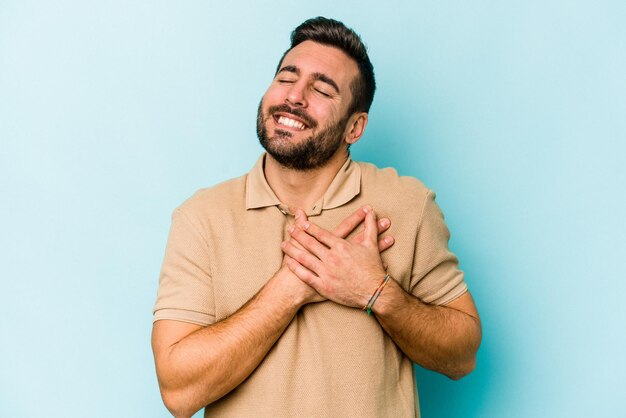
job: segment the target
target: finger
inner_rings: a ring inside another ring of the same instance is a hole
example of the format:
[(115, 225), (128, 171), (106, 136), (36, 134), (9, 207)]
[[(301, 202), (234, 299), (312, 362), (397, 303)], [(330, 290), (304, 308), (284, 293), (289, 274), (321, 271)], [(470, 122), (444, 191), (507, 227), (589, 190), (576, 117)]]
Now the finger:
[(303, 227), (299, 226), (291, 226), (288, 230), (292, 239), (296, 241), (309, 252), (316, 256), (319, 259), (323, 259), (326, 255), (328, 251), (328, 248), (322, 244), (316, 239), (304, 231)]
[[(381, 234), (389, 229), (391, 224), (389, 219), (387, 218), (383, 218), (379, 220), (377, 224), (378, 228), (378, 233)], [(363, 241), (364, 237), (364, 231), (360, 231), (358, 234), (353, 237), (351, 237), (350, 242), (357, 243), (359, 243)]]
[(341, 238), (345, 238), (357, 228), (363, 221), (365, 219), (366, 213), (364, 210), (365, 207), (361, 207), (356, 211), (352, 214), (343, 220), (333, 231), (334, 235)]
[(371, 209), (367, 214), (365, 220), (364, 241), (372, 243), (377, 243), (378, 230), (375, 212)]
[(378, 241), (378, 248), (381, 253), (391, 247), (394, 243), (394, 238), (390, 236), (385, 236), (387, 237), (384, 237)]
[(378, 230), (378, 234), (381, 234), (389, 229), (391, 224), (390, 220), (387, 218), (381, 218), (380, 221), (379, 219), (377, 224)]
[(300, 249), (303, 250), (305, 250), (305, 247), (300, 244), (296, 239), (292, 238), (288, 241), (290, 242), (295, 246)]
[(334, 235), (330, 232), (311, 222), (306, 220), (302, 227), (306, 233), (310, 235), (316, 239), (316, 240), (330, 248), (331, 248), (344, 240)]
[[(305, 249), (296, 239), (292, 238), (291, 237), (289, 241), (298, 248), (303, 250)], [(288, 225), (287, 231), (288, 230), (295, 224), (290, 224), (292, 225)]]
[(308, 285), (315, 289), (318, 283), (319, 279), (315, 274), (292, 258), (288, 256), (285, 260), (285, 263), (290, 270), (301, 280)]
[(283, 252), (296, 261), (313, 272), (317, 273), (321, 271), (322, 265), (321, 261), (316, 257), (305, 249), (301, 249), (296, 247), (292, 242), (288, 241), (284, 241), (281, 245)]
[(308, 218), (305, 212), (301, 209), (296, 209), (294, 216), (295, 216), (295, 220), (296, 224), (301, 225), (308, 220)]

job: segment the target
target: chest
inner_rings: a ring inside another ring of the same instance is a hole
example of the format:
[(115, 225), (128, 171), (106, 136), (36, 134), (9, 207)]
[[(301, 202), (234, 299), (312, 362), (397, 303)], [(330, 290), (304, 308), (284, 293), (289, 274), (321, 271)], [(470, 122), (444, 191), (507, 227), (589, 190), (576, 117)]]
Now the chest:
[[(274, 206), (237, 213), (226, 213), (217, 220), (211, 222), (209, 234), (212, 238), (210, 246), (211, 274), (215, 304), (216, 321), (224, 319), (236, 311), (255, 295), (278, 270), (282, 265), (283, 253), (280, 247), (282, 241), (289, 239), (288, 228), (294, 221), (293, 217), (284, 214)], [(409, 282), (413, 257), (414, 233), (411, 232), (411, 222), (399, 219), (393, 219), (393, 211), (380, 208), (380, 215), (392, 218), (392, 226), (386, 234), (394, 236), (396, 244), (381, 255), (392, 276), (406, 289)], [(311, 221), (324, 228), (331, 231), (343, 220), (360, 207), (361, 202), (357, 199), (350, 204), (330, 210), (325, 210), (318, 216), (309, 217)], [(362, 229), (362, 225), (356, 229), (355, 233)]]

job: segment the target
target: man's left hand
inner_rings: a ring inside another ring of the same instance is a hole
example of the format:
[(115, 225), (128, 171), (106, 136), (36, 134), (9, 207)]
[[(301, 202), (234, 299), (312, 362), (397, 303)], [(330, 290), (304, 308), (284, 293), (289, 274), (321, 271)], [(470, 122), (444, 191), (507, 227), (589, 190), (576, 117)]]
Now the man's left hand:
[(363, 239), (349, 241), (338, 237), (317, 225), (305, 219), (301, 222), (297, 222), (290, 230), (291, 237), (299, 243), (300, 247), (289, 241), (283, 242), (282, 249), (288, 256), (285, 261), (287, 266), (303, 281), (313, 288), (321, 295), (337, 303), (348, 306), (361, 308), (366, 305), (368, 301), (385, 276), (385, 270), (380, 256), (378, 240), (378, 232), (376, 216), (372, 209), (368, 208), (364, 224)]

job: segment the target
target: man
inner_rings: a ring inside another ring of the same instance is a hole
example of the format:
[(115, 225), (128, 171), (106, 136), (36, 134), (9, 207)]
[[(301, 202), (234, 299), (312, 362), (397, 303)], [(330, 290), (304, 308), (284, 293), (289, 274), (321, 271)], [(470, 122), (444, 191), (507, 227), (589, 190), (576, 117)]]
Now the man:
[(161, 276), (153, 330), (153, 347), (160, 388), (165, 405), (175, 416), (188, 417), (205, 406), (205, 416), (250, 417), (356, 417), (419, 416), (412, 361), (456, 379), (472, 371), (482, 332), (476, 310), (454, 256), (447, 248), (448, 232), (432, 192), (414, 178), (399, 177), (393, 169), (380, 170), (371, 165), (350, 161), (349, 149), (364, 133), (375, 88), (373, 69), (359, 36), (339, 22), (321, 17), (305, 21), (292, 34), (292, 46), (281, 58), (275, 77), (259, 105), (257, 125), (259, 139), (266, 151), (250, 174), (198, 192), (175, 211)]

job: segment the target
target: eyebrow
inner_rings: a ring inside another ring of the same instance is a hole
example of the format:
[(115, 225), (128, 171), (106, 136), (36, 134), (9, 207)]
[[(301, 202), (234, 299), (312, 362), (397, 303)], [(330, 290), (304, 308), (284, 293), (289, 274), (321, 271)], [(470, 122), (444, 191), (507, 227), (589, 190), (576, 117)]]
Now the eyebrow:
[[(336, 82), (331, 78), (324, 74), (319, 72), (316, 72), (312, 74), (313, 79), (318, 80), (325, 83), (329, 85), (339, 94), (340, 90)], [(277, 74), (283, 72), (287, 72), (294, 73), (297, 75), (301, 74), (299, 68), (293, 65), (288, 65), (283, 67), (279, 70)]]

